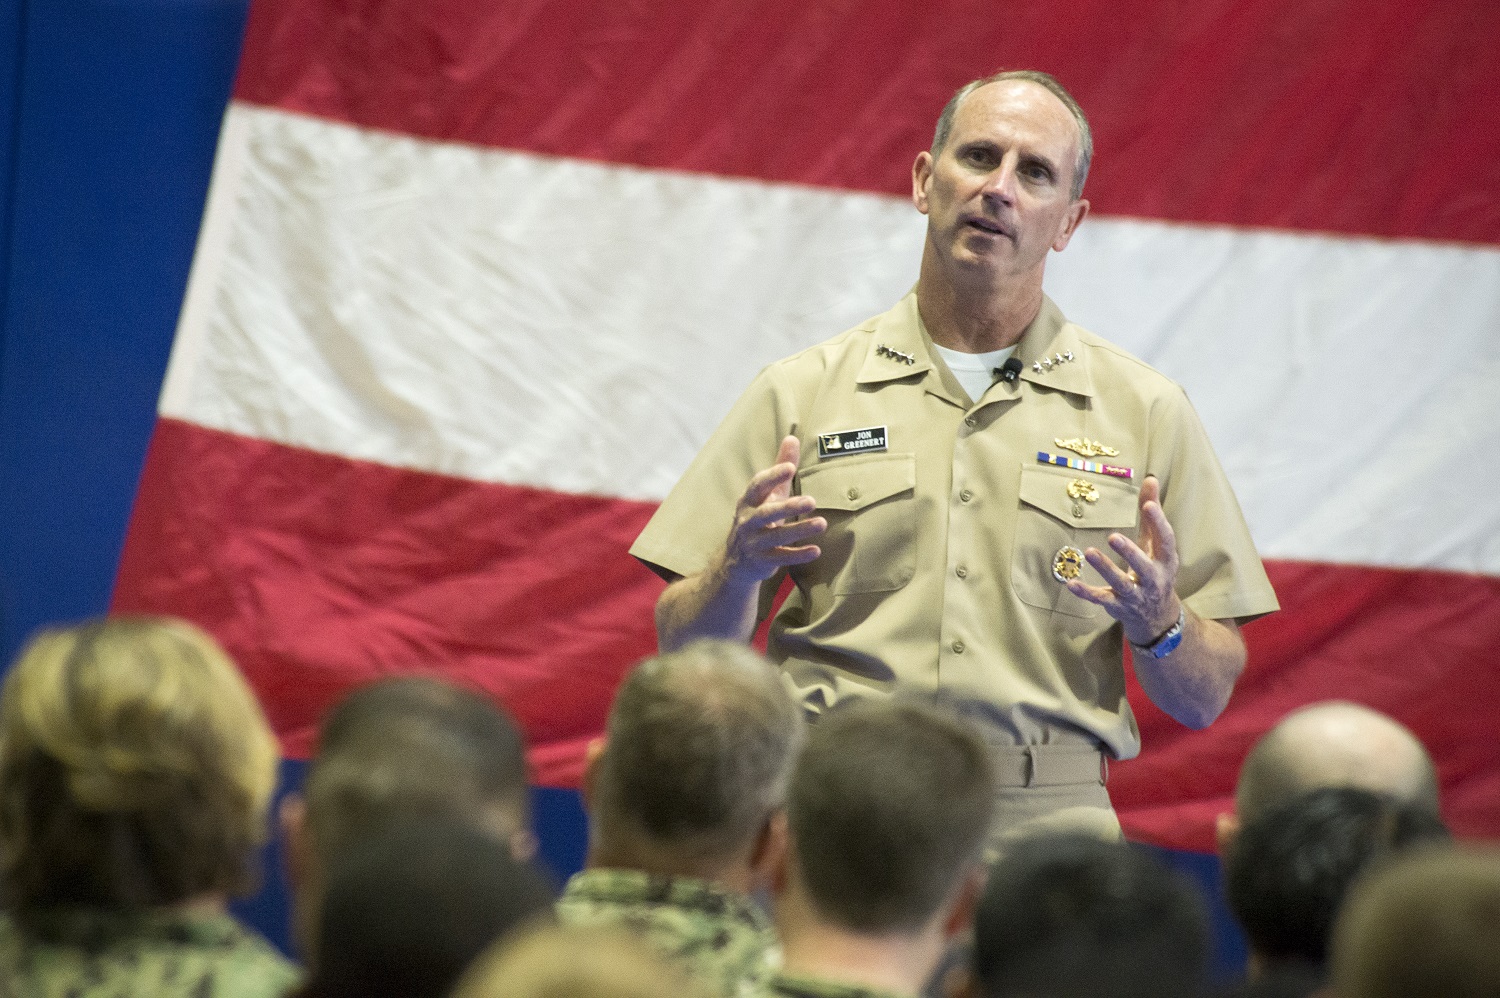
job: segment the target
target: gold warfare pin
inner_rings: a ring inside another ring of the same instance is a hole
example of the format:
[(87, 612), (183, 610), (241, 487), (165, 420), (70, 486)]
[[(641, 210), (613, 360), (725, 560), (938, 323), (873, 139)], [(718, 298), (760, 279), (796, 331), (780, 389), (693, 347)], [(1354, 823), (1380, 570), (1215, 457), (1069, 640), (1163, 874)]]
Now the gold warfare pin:
[(1083, 457), (1112, 456), (1119, 456), (1120, 450), (1086, 438), (1072, 438), (1066, 439), (1054, 438), (1054, 444), (1059, 448), (1072, 451)]
[(1067, 484), (1066, 493), (1073, 500), (1072, 515), (1076, 518), (1082, 518), (1084, 514), (1084, 502), (1092, 504), (1097, 502), (1099, 498), (1099, 491), (1092, 483), (1079, 479), (1074, 479)]
[(1080, 577), (1084, 564), (1084, 557), (1082, 551), (1075, 547), (1068, 545), (1059, 549), (1052, 562), (1052, 574), (1061, 584)]

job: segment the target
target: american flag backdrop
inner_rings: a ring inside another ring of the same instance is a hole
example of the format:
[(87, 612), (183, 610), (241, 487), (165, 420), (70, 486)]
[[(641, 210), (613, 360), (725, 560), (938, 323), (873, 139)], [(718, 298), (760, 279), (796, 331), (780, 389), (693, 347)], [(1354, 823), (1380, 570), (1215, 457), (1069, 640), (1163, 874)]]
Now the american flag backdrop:
[(1089, 112), (1097, 140), (1088, 221), (1048, 266), (1047, 289), (1068, 316), (1142, 357), (1187, 388), (1233, 482), (1284, 609), (1247, 627), (1251, 661), (1224, 717), (1202, 733), (1181, 729), (1131, 689), (1145, 750), (1113, 770), (1111, 791), (1131, 838), (1205, 852), (1247, 746), (1288, 708), (1330, 696), (1370, 703), (1414, 728), (1438, 757), (1448, 819), (1460, 834), (1500, 836), (1500, 86), (1500, 7), (1488, 0), (993, 3), (718, 0), (598, 3), (587, 0), (254, 0), (187, 295), (114, 594), (114, 610), (184, 614), (216, 634), (247, 670), (290, 754), (307, 753), (321, 712), (350, 687), (387, 671), (425, 669), (483, 686), (523, 720), (540, 783), (572, 786), (623, 670), (655, 649), (650, 609), (662, 585), (625, 550), (756, 370), (890, 306), (915, 280), (925, 222), (908, 201), (911, 163), (954, 88), (1001, 67), (1053, 72)]

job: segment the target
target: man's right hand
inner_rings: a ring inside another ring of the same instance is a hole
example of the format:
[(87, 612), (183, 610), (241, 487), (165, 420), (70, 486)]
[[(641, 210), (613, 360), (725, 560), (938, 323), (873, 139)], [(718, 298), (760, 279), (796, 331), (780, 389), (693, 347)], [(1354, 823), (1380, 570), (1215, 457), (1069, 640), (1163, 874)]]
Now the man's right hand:
[(800, 456), (800, 442), (795, 436), (785, 436), (778, 449), (777, 463), (754, 476), (736, 506), (735, 517), (723, 550), (701, 573), (674, 581), (663, 593), (655, 609), (660, 650), (670, 651), (698, 638), (710, 637), (748, 641), (756, 625), (761, 584), (782, 568), (809, 562), (821, 555), (819, 546), (803, 543), (826, 531), (827, 521), (820, 517), (797, 518), (814, 512), (817, 506), (811, 497), (790, 495)]
[(800, 443), (797, 437), (789, 435), (782, 440), (778, 450), (777, 463), (754, 476), (736, 506), (734, 521), (726, 542), (723, 569), (733, 583), (762, 582), (784, 567), (808, 563), (821, 554), (819, 546), (801, 543), (824, 533), (828, 524), (822, 517), (797, 518), (815, 512), (816, 502), (809, 496), (791, 496), (791, 485), (799, 465)]

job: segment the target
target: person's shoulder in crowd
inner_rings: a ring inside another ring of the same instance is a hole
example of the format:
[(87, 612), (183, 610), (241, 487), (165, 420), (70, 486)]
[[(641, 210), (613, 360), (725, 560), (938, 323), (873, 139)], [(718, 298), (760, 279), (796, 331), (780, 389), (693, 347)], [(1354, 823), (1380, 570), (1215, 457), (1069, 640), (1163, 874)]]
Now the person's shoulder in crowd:
[(120, 995), (151, 995), (163, 998), (281, 998), (298, 983), (300, 971), (268, 942), (227, 915), (183, 916), (151, 914), (134, 917), (80, 913), (54, 920), (44, 940), (23, 935), (9, 918), (0, 917), (0, 993), (34, 998), (113, 998)]
[(777, 973), (772, 979), (767, 989), (763, 994), (769, 998), (900, 998), (894, 992), (807, 976)]
[(620, 869), (591, 869), (573, 876), (556, 905), (560, 923), (575, 927), (622, 927), (641, 936), (661, 955), (686, 965), (691, 975), (718, 995), (761, 995), (779, 963), (779, 946), (769, 919), (750, 898), (693, 877), (667, 877)]

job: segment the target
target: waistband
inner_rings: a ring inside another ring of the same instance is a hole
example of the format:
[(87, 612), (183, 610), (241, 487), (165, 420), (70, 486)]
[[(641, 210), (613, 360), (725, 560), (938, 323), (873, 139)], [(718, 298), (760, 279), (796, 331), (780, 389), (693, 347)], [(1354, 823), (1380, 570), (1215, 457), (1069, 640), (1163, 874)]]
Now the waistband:
[(1098, 748), (1078, 745), (996, 745), (992, 743), (991, 748), (997, 771), (998, 786), (1005, 788), (1089, 784), (1106, 785), (1108, 780), (1108, 756)]

